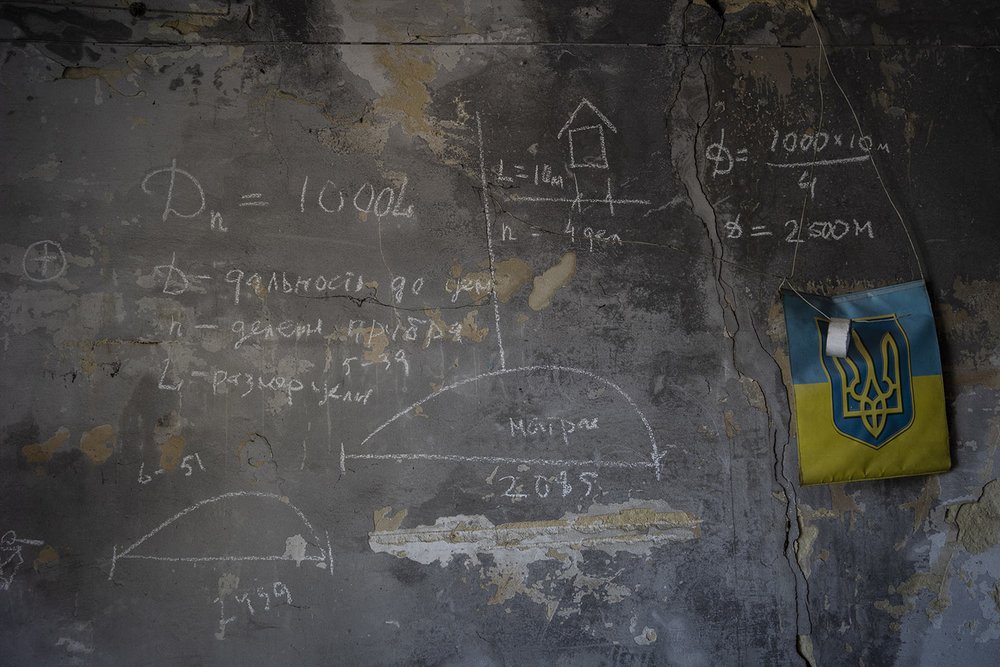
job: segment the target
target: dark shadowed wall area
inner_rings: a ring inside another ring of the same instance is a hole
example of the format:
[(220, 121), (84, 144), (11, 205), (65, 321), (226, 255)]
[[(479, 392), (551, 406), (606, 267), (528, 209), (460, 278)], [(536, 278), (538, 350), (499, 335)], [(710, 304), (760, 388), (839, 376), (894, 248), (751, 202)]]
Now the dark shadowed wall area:
[[(1000, 8), (993, 2), (743, 0), (676, 2), (404, 2), (185, 0), (0, 2), (0, 406), (0, 662), (5, 664), (742, 665), (988, 665), (1000, 646), (1000, 278), (996, 218), (1000, 202)], [(780, 285), (828, 295), (915, 279), (923, 265), (942, 348), (953, 470), (934, 476), (807, 487), (800, 485)]]

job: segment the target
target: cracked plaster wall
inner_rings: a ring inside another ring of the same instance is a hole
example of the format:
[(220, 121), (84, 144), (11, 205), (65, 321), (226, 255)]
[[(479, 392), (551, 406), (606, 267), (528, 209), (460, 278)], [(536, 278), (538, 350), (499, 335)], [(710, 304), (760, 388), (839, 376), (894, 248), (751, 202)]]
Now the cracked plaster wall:
[[(201, 661), (216, 664), (337, 661), (360, 664), (983, 664), (1000, 635), (996, 304), (1000, 281), (996, 262), (997, 10), (988, 2), (953, 10), (939, 3), (718, 1), (613, 3), (199, 2), (191, 3), (4, 3), (0, 8), (4, 229), (1, 251), (0, 620), (4, 656), (69, 664)], [(879, 178), (865, 165), (801, 175), (767, 167), (793, 141), (825, 131), (852, 148), (869, 136), (884, 185), (914, 235), (938, 319), (955, 468), (940, 476), (804, 488), (798, 482), (786, 346), (777, 290), (786, 277), (803, 290), (833, 293), (910, 280), (917, 267)], [(838, 239), (825, 224), (842, 219), (852, 233)], [(802, 245), (786, 240), (802, 219)], [(820, 58), (817, 36), (828, 46), (829, 68)]]

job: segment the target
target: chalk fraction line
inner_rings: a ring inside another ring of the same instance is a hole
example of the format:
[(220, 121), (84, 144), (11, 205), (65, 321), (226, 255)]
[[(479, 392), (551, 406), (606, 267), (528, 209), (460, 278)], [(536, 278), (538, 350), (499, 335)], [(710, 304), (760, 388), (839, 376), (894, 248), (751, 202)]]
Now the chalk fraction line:
[(765, 162), (767, 166), (779, 168), (799, 168), (817, 166), (825, 166), (841, 164), (862, 162), (870, 160), (870, 155), (862, 155), (849, 157), (791, 163), (781, 163)]

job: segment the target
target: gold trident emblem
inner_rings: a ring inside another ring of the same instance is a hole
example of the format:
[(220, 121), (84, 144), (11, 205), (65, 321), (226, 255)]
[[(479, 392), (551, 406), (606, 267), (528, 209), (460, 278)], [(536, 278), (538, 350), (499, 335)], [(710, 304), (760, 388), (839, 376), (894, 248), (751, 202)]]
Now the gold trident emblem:
[[(884, 429), (889, 415), (901, 414), (904, 410), (900, 396), (900, 364), (897, 344), (890, 333), (885, 333), (881, 340), (881, 378), (876, 376), (875, 363), (857, 333), (852, 331), (852, 344), (860, 353), (865, 365), (865, 371), (863, 376), (856, 363), (849, 357), (831, 359), (840, 376), (843, 401), (843, 418), (861, 418), (863, 426), (871, 436), (877, 438)], [(850, 372), (844, 368), (845, 363)]]

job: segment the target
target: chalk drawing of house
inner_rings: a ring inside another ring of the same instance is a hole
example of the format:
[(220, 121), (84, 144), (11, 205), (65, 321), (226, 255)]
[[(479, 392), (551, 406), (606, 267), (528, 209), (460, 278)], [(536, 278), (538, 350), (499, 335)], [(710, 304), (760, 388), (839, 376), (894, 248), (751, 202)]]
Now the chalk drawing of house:
[[(560, 139), (565, 133), (568, 137), (570, 160), (570, 168), (584, 168), (609, 169), (606, 150), (604, 127), (617, 134), (617, 130), (607, 117), (586, 98), (582, 98), (556, 137)], [(584, 107), (588, 107), (590, 115), (595, 116), (597, 122), (591, 121), (591, 124), (583, 124), (587, 121), (578, 118)]]

